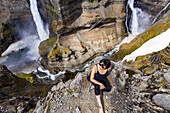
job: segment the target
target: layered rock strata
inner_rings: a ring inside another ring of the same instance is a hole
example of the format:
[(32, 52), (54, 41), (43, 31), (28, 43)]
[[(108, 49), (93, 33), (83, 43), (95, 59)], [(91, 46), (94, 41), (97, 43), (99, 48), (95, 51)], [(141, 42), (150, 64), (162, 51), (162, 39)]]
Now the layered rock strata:
[(0, 2), (0, 34), (0, 54), (1, 54), (7, 49), (10, 44), (14, 42), (17, 38), (19, 38), (18, 34), (17, 26), (20, 25), (22, 26), (28, 23), (30, 23), (31, 20), (32, 22), (32, 16), (29, 7), (28, 1), (23, 0), (17, 1), (18, 0), (13, 0), (7, 1), (9, 0), (4, 0)]
[[(69, 69), (76, 68), (89, 59), (95, 55), (104, 53), (113, 49), (126, 35), (126, 31), (124, 27), (125, 15), (125, 1), (112, 1), (106, 0), (98, 1), (84, 1), (78, 0), (73, 2), (69, 1), (61, 2), (63, 1), (52, 1), (55, 3), (46, 2), (44, 5), (49, 16), (52, 30), (53, 34), (57, 34), (59, 36), (57, 40), (49, 53), (48, 55), (48, 64), (50, 68), (54, 68), (58, 67), (61, 69)], [(43, 48), (43, 42), (40, 46), (40, 48)], [(72, 15), (78, 15), (73, 17), (75, 18), (71, 18)], [(46, 41), (50, 43), (50, 39)], [(40, 56), (44, 57), (44, 53)], [(40, 52), (41, 54), (41, 49)]]

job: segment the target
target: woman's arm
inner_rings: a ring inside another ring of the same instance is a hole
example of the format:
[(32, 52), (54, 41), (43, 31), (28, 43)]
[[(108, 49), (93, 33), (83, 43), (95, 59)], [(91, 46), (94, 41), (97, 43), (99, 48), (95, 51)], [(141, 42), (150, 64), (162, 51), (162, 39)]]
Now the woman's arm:
[(90, 81), (96, 84), (100, 85), (101, 89), (105, 88), (105, 86), (101, 83), (94, 79), (95, 74), (97, 71), (97, 69), (96, 64), (92, 69), (90, 79)]

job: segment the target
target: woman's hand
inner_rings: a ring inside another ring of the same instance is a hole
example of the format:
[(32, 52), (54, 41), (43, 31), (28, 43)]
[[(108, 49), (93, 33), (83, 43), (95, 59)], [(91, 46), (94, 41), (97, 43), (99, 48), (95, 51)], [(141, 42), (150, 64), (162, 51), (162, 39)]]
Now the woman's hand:
[(100, 84), (100, 90), (104, 89), (106, 87), (102, 84)]

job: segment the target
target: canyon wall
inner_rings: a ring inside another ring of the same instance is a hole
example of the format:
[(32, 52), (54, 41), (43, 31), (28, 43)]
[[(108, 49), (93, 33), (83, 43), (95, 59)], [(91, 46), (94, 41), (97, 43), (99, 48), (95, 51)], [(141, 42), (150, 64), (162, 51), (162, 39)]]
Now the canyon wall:
[[(43, 1), (45, 0), (40, 0), (44, 9), (44, 18), (49, 22), (50, 30), (51, 34), (49, 39), (41, 43), (39, 47), (41, 57), (46, 60), (42, 60), (42, 66), (48, 64), (49, 69), (59, 68), (59, 70), (76, 68), (81, 67), (83, 63), (84, 63), (96, 55), (99, 55), (107, 52), (111, 50), (118, 44), (127, 36), (127, 32), (125, 27), (126, 13), (126, 7), (127, 1), (125, 0), (73, 0), (51, 0)], [(140, 0), (135, 2), (135, 7), (138, 7), (145, 11), (153, 18), (159, 13), (168, 2), (169, 1), (144, 1)], [(51, 43), (54, 39), (56, 42)], [(132, 12), (128, 11), (129, 15)]]
[(24, 26), (25, 28), (28, 24), (28, 23), (32, 21), (32, 17), (29, 6), (28, 0), (19, 0), (21, 1), (16, 0), (12, 0), (8, 1), (9, 0), (4, 0), (0, 2), (0, 54), (2, 54), (8, 47), (8, 46), (16, 40), (19, 39), (18, 32), (19, 32), (16, 27), (19, 25), (20, 27)]

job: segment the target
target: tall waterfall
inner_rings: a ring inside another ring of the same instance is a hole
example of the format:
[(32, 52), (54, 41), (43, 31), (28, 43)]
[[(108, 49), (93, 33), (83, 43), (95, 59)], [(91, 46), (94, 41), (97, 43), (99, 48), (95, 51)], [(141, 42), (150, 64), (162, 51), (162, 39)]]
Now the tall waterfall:
[(129, 6), (132, 11), (131, 22), (131, 26), (130, 27), (132, 34), (137, 35), (135, 34), (139, 34), (138, 31), (138, 22), (137, 11), (135, 7), (134, 9), (134, 0), (129, 0), (128, 3)]
[[(128, 32), (130, 32), (130, 30), (133, 35), (137, 35), (143, 32), (148, 28), (151, 26), (151, 22), (152, 18), (151, 20), (152, 17), (150, 15), (143, 11), (139, 8), (135, 7), (135, 0), (128, 0), (127, 4), (126, 9), (127, 12), (125, 13), (127, 14), (126, 21), (126, 25)], [(132, 12), (131, 15), (129, 15), (128, 14), (128, 9), (129, 7)], [(130, 16), (129, 26), (127, 25), (128, 17), (129, 16)]]
[[(19, 24), (16, 25), (15, 29), (18, 33), (18, 36), (22, 38), (20, 40), (15, 42), (9, 46), (7, 50), (2, 53), (2, 56), (5, 58), (0, 59), (0, 64), (4, 64), (5, 65), (14, 73), (19, 73), (21, 72), (28, 73), (33, 71), (36, 70), (36, 69), (38, 65), (37, 60), (40, 56), (38, 52), (38, 47), (41, 41), (42, 41), (48, 38), (49, 35), (48, 24), (46, 26), (44, 23), (41, 19), (41, 17), (38, 11), (37, 5), (37, 1), (35, 0), (30, 0), (30, 7), (33, 17), (34, 22), (29, 22), (29, 24), (27, 25), (22, 26)], [(36, 24), (36, 28), (34, 28), (35, 26)]]
[(33, 19), (36, 25), (38, 34), (40, 38), (41, 41), (46, 40), (49, 36), (49, 32), (46, 26), (44, 28), (44, 24), (41, 18), (39, 11), (38, 12), (37, 1), (35, 0), (30, 0), (30, 6), (33, 17)]

